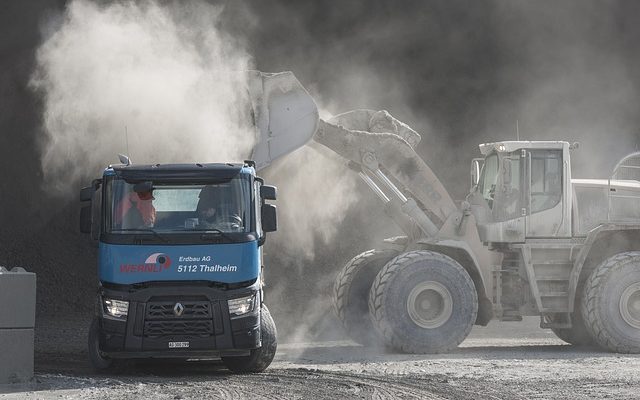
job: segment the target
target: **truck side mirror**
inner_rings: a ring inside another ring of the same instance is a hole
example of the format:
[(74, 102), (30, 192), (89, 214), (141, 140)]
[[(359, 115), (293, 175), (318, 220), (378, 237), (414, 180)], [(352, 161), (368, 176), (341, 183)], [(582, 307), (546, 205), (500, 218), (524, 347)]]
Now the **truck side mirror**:
[(263, 200), (276, 200), (277, 194), (277, 189), (275, 186), (263, 185), (260, 188), (260, 194)]
[(92, 200), (95, 189), (93, 186), (88, 186), (90, 187), (85, 187), (81, 189), (80, 194), (80, 201), (90, 201)]
[[(98, 191), (102, 183), (101, 179), (97, 179), (92, 182), (92, 185), (81, 189), (80, 194), (80, 202), (89, 202), (89, 204), (81, 207), (80, 212), (80, 233), (90, 233), (93, 240), (98, 240), (99, 236), (100, 226), (101, 191)], [(94, 223), (95, 220), (98, 223)]]
[(263, 232), (273, 232), (277, 230), (277, 217), (276, 206), (271, 204), (263, 204), (261, 210), (262, 228)]
[(82, 206), (80, 212), (80, 233), (91, 233), (92, 223), (92, 205)]

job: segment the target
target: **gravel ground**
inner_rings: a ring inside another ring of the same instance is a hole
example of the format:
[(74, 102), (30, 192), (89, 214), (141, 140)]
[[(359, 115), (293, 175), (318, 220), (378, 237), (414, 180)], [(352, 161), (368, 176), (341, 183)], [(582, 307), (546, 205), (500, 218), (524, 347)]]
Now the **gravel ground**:
[(0, 399), (55, 399), (62, 398), (85, 399), (119, 398), (130, 399), (146, 398), (161, 399), (240, 398), (312, 398), (319, 399), (350, 398), (381, 399), (390, 398), (457, 399), (525, 399), (640, 398), (640, 356), (612, 354), (592, 349), (576, 349), (555, 338), (551, 332), (539, 329), (537, 319), (533, 318), (521, 323), (493, 323), (487, 328), (477, 327), (458, 350), (445, 355), (405, 355), (364, 348), (347, 341), (280, 344), (275, 361), (265, 373), (252, 375), (232, 375), (217, 362), (138, 362), (125, 366), (109, 375), (95, 375), (85, 361), (82, 320), (56, 320), (61, 328), (45, 341), (37, 339), (36, 378), (32, 384), (21, 387), (5, 387), (0, 390)]

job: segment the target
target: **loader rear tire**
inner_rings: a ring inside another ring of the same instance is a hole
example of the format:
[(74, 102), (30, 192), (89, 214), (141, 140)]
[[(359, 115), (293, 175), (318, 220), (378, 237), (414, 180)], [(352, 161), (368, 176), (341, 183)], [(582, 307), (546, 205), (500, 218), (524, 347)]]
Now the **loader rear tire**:
[(420, 250), (408, 252), (400, 255), (386, 264), (377, 276), (372, 286), (369, 299), (369, 308), (376, 329), (390, 347), (406, 353), (440, 353), (449, 351), (457, 347), (468, 335), (476, 319), (478, 310), (478, 300), (474, 283), (465, 269), (452, 258), (436, 252)]
[(581, 301), (582, 296), (581, 294), (576, 303), (575, 311), (571, 315), (572, 328), (551, 328), (555, 335), (562, 340), (574, 346), (581, 347), (587, 347), (594, 346), (595, 342), (587, 329), (582, 313)]
[(358, 343), (365, 346), (374, 345), (381, 342), (375, 331), (369, 314), (368, 301), (370, 289), (376, 276), (383, 266), (399, 253), (394, 250), (370, 250), (360, 254), (349, 261), (338, 275), (335, 282), (333, 294), (334, 311), (340, 320), (349, 338)]
[(610, 351), (620, 353), (640, 353), (640, 251), (620, 253), (606, 260), (596, 268), (586, 282), (582, 306), (587, 328), (598, 345)]
[(232, 372), (241, 374), (248, 373), (256, 373), (263, 372), (271, 363), (276, 353), (277, 347), (277, 333), (274, 321), (265, 305), (263, 305), (261, 311), (260, 325), (261, 327), (261, 347), (257, 349), (251, 350), (250, 356), (232, 357), (223, 357), (222, 360), (225, 366)]

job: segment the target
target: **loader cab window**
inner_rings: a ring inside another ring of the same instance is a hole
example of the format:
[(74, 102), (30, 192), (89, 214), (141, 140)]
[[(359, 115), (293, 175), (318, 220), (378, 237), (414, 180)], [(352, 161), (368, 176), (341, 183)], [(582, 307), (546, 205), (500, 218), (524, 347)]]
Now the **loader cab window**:
[(531, 169), (530, 173), (531, 179), (530, 185), (531, 207), (531, 213), (540, 212), (554, 207), (561, 201), (562, 195), (562, 181), (563, 177), (562, 168), (562, 154), (561, 150), (531, 150)]
[(499, 175), (497, 180), (498, 182), (494, 200), (493, 214), (496, 221), (504, 221), (520, 217), (522, 216), (522, 189), (521, 185), (522, 181), (523, 171), (520, 151), (509, 153), (505, 153), (501, 154), (502, 161)]
[(494, 198), (498, 175), (498, 157), (495, 153), (488, 156), (485, 160), (478, 187), (481, 194), (489, 206), (489, 209), (493, 207)]

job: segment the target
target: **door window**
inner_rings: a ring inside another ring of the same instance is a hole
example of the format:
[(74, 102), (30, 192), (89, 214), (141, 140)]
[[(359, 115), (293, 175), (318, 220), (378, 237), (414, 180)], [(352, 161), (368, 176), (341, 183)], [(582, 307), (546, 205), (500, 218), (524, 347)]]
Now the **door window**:
[(482, 175), (479, 184), (479, 188), (481, 193), (483, 197), (491, 209), (493, 206), (493, 202), (495, 195), (495, 190), (497, 181), (498, 171), (498, 158), (497, 154), (492, 154), (486, 158), (483, 168)]
[(493, 213), (496, 221), (504, 221), (516, 218), (522, 216), (521, 195), (521, 162), (520, 151), (507, 154), (502, 158), (502, 179), (498, 179), (498, 188), (496, 191)]
[(560, 202), (562, 195), (562, 152), (559, 150), (535, 150), (531, 152), (531, 185), (530, 189), (531, 203), (531, 214), (553, 208)]

